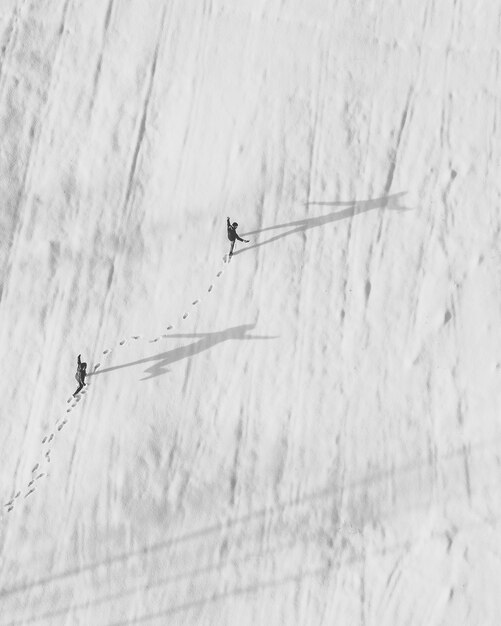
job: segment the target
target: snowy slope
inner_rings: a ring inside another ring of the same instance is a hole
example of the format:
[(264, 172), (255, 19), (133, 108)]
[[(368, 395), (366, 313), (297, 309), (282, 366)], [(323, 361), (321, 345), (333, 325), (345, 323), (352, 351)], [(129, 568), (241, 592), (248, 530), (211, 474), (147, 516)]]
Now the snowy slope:
[[(320, 0), (160, 1), (4, 0), (0, 9), (0, 289), (0, 429), (0, 624), (123, 625), (129, 624), (494, 625), (501, 621), (498, 581), (501, 574), (500, 356), (500, 89), (501, 8), (495, 2), (357, 2)], [(86, 395), (71, 403), (78, 352), (94, 371)], [(227, 265), (226, 215), (249, 240)]]

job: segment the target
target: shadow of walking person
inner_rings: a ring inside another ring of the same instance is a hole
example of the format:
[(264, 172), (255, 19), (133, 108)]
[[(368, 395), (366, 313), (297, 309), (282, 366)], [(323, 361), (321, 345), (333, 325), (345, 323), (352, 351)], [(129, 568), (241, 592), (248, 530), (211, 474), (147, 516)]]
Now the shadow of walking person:
[(223, 331), (208, 333), (170, 334), (168, 338), (192, 338), (197, 339), (193, 343), (141, 359), (134, 361), (102, 369), (88, 376), (97, 376), (107, 373), (125, 368), (152, 362), (155, 363), (144, 371), (149, 375), (139, 379), (143, 381), (162, 375), (169, 371), (165, 368), (171, 364), (184, 359), (190, 358), (202, 352), (210, 349), (216, 345), (231, 340), (257, 340), (274, 339), (274, 336), (265, 336), (248, 334), (255, 328), (255, 324), (247, 324), (229, 328)]
[(283, 232), (263, 241), (248, 246), (234, 253), (234, 256), (244, 253), (252, 249), (260, 247), (279, 240), (292, 234), (303, 233), (314, 228), (324, 226), (331, 223), (354, 217), (375, 209), (385, 209), (402, 212), (414, 210), (401, 204), (401, 198), (408, 192), (401, 192), (369, 200), (359, 201), (355, 200), (349, 201), (334, 201), (330, 202), (322, 201), (309, 201), (305, 206), (322, 206), (347, 207), (341, 210), (337, 210), (326, 215), (302, 219), (286, 223), (279, 224), (244, 233), (243, 236), (250, 236), (274, 230), (286, 228), (291, 229), (286, 232)]

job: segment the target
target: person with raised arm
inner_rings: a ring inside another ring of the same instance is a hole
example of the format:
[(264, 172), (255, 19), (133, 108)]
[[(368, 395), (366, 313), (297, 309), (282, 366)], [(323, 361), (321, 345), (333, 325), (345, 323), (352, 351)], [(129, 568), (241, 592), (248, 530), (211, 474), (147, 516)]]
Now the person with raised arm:
[(238, 234), (236, 230), (238, 226), (237, 222), (230, 223), (230, 219), (231, 218), (227, 217), (227, 235), (230, 242), (230, 247), (229, 258), (232, 257), (235, 244), (236, 240), (238, 240), (245, 243), (249, 243), (249, 240), (242, 239)]
[(81, 361), (81, 356), (79, 353), (77, 360), (77, 371), (75, 377), (79, 386), (73, 395), (75, 397), (82, 389), (86, 385), (85, 381), (86, 373), (87, 363)]

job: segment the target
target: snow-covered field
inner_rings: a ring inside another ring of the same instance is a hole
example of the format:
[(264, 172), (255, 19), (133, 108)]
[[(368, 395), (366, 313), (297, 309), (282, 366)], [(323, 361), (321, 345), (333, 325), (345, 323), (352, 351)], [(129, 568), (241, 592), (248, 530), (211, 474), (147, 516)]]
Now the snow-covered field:
[[(501, 5), (495, 1), (211, 0), (2, 0), (0, 11), (0, 498), (0, 626), (30, 624), (101, 626), (136, 625), (497, 625), (501, 623), (501, 394), (501, 243), (501, 46)], [(231, 262), (225, 264), (227, 215), (251, 243), (239, 244)], [(87, 392), (73, 402), (77, 354), (90, 365)]]

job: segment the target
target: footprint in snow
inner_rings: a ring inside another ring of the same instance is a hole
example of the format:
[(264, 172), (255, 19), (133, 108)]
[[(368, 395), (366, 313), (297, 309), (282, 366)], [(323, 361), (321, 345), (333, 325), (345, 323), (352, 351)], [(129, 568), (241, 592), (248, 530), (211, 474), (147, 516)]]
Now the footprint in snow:
[(193, 307), (194, 306), (199, 303), (199, 301), (197, 298), (196, 300), (192, 302)]
[(8, 507), (12, 505), (14, 500), (12, 498), (11, 500), (3, 505), (6, 507)]
[(39, 465), (39, 463), (37, 463), (32, 469), (32, 473), (34, 472), (38, 469)]
[(61, 430), (67, 422), (68, 421), (64, 420), (63, 421), (58, 427), (58, 431), (62, 431)]
[(33, 488), (31, 489), (26, 493), (24, 497), (27, 498), (30, 494), (34, 492), (36, 490)]
[(136, 340), (140, 338), (140, 336), (136, 335), (137, 336), (132, 336), (133, 339)]
[(213, 285), (211, 284), (208, 289), (208, 292), (211, 292), (213, 288)]
[(174, 328), (174, 327), (173, 325), (169, 325), (166, 330), (168, 331)]
[(159, 340), (158, 336), (157, 338), (150, 340), (150, 343), (154, 343), (158, 341)]
[(120, 341), (119, 345), (121, 346), (125, 344), (126, 342), (126, 340), (124, 339), (121, 341)]
[(49, 444), (54, 438), (54, 434), (52, 433), (49, 438), (48, 441)]
[(33, 483), (34, 485), (34, 480), (33, 479), (28, 483), (28, 487), (30, 487)]
[(222, 275), (223, 271), (221, 270), (215, 275), (218, 277), (220, 277)]
[(47, 440), (47, 436), (44, 436), (43, 440), (42, 438), (42, 444), (44, 444)]
[(11, 512), (12, 511), (14, 507), (12, 506), (10, 506), (7, 510), (7, 512)]
[(21, 491), (19, 491), (15, 494), (14, 498), (18, 498), (21, 494)]
[(99, 368), (101, 364), (99, 363), (97, 363), (94, 368), (94, 372), (95, 371)]
[(183, 318), (183, 320), (187, 318), (189, 314), (188, 313), (184, 313), (182, 320)]
[(41, 473), (38, 475), (37, 476), (35, 480), (39, 480), (41, 478), (45, 475), (45, 473)]
[(103, 355), (107, 355), (107, 354), (111, 353), (111, 350), (109, 349), (107, 349), (103, 351)]
[(71, 398), (70, 396), (67, 400), (67, 403), (70, 403), (72, 401), (73, 397), (72, 395)]

